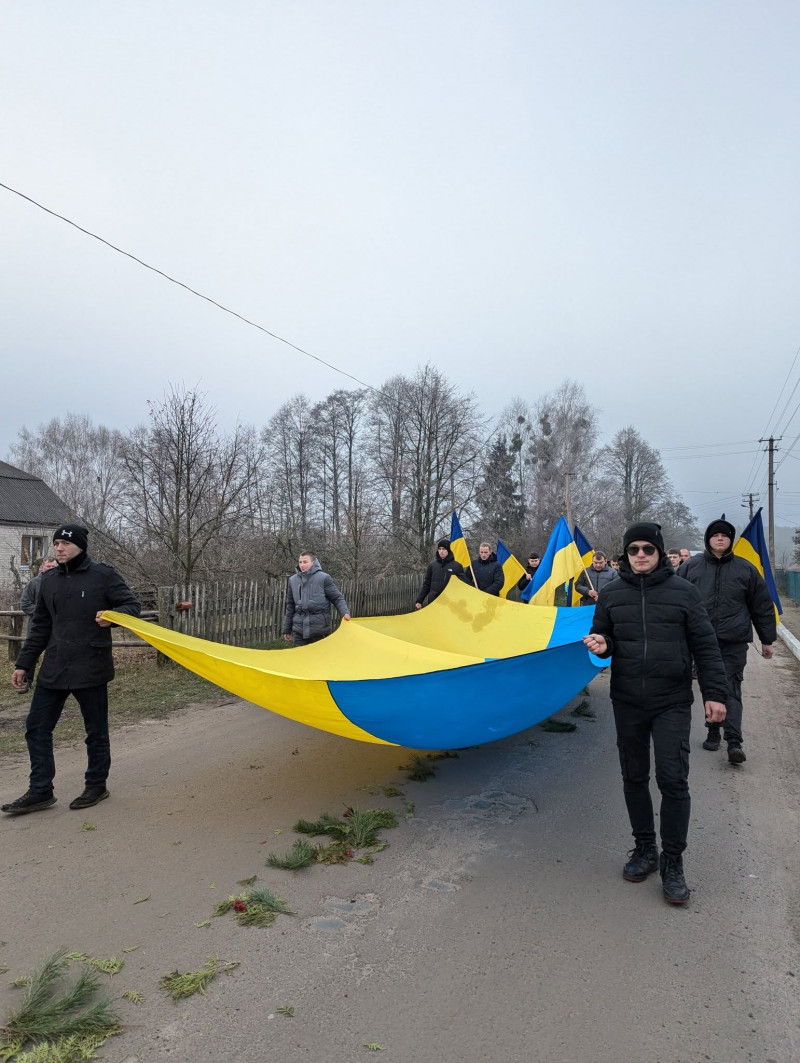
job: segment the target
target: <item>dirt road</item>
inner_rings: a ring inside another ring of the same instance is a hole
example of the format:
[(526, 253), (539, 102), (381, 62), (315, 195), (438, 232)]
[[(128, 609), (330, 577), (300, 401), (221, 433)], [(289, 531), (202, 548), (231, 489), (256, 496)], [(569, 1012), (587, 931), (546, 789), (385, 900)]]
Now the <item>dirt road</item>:
[[(122, 1001), (126, 1030), (100, 1049), (103, 1060), (188, 1063), (347, 1063), (371, 1057), (369, 1045), (381, 1045), (384, 1063), (737, 1063), (800, 1060), (800, 707), (797, 696), (800, 667), (781, 645), (771, 665), (751, 654), (745, 683), (746, 765), (734, 769), (722, 753), (703, 752), (699, 711), (692, 753), (693, 816), (686, 867), (693, 898), (685, 910), (664, 905), (656, 877), (641, 885), (624, 884), (620, 874), (629, 842), (605, 675), (591, 685), (593, 719), (581, 719), (572, 735), (531, 731), (438, 763), (436, 779), (413, 784), (398, 770), (408, 751), (349, 742), (295, 725), (242, 702), (186, 712), (170, 721), (134, 727), (115, 736), (111, 799), (85, 813), (68, 811), (68, 800), (82, 789), (83, 747), (60, 751), (56, 807), (43, 813), (0, 821), (0, 966), (9, 968), (0, 987), (3, 1014), (20, 996), (7, 983), (61, 944), (93, 956), (125, 958), (111, 990), (140, 992), (143, 1004)], [(395, 808), (400, 824), (372, 865), (318, 866), (296, 873), (265, 868), (266, 853), (290, 848), (293, 822), (350, 806)], [(238, 928), (229, 916), (209, 920), (213, 906), (253, 874), (287, 900), (294, 912), (267, 929)], [(174, 1005), (157, 986), (165, 971), (198, 969), (209, 954), (241, 964), (200, 994)], [(13, 796), (26, 787), (26, 763), (4, 763), (2, 795)], [(404, 797), (369, 794), (387, 785), (400, 787)], [(294, 1007), (292, 1019), (276, 1009)]]

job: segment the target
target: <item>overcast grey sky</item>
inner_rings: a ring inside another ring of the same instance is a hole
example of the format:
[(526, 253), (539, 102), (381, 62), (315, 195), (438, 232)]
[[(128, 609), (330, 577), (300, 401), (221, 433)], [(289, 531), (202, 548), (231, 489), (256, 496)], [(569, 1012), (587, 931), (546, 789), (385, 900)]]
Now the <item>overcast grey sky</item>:
[[(0, 180), (375, 387), (429, 360), (478, 396), (486, 413), (497, 414), (513, 394), (534, 398), (571, 376), (583, 383), (607, 438), (632, 423), (662, 455), (676, 487), (703, 523), (725, 511), (739, 523), (742, 492), (765, 489), (766, 461), (755, 441), (770, 429), (783, 436), (776, 520), (800, 525), (800, 446), (789, 452), (799, 428), (796, 355), (800, 342), (798, 271), (800, 205), (800, 67), (797, 62), (800, 5), (793, 0), (480, 0), (262, 0), (57, 3), (50, 1), (0, 8)], [(0, 452), (4, 457), (18, 430), (74, 410), (121, 429), (146, 419), (146, 399), (160, 397), (170, 382), (201, 383), (227, 428), (239, 420), (259, 424), (298, 390), (315, 399), (352, 382), (201, 301), (0, 188), (3, 402)]]

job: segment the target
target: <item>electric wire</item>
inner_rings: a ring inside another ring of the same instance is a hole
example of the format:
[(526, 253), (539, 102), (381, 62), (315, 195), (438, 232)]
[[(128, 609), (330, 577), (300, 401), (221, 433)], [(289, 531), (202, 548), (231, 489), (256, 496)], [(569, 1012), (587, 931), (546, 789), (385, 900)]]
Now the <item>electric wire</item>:
[(0, 187), (14, 194), (54, 217), (62, 221), (113, 250), (223, 311), (237, 318), (244, 323), (260, 331), (341, 375), (374, 392), (379, 391), (375, 387), (306, 350), (204, 294), (181, 281), (94, 233), (7, 184), (0, 182)]
[[(378, 388), (305, 349), (234, 310), (107, 240), (22, 192), (0, 181), (0, 187), (77, 230), (184, 290), (275, 340), (375, 393), (380, 392)], [(668, 456), (668, 460), (696, 460), (701, 457), (726, 457), (749, 453), (749, 449), (742, 451), (725, 451), (720, 448), (746, 444), (753, 441), (744, 440), (727, 443), (700, 444), (661, 449), (661, 453)], [(776, 410), (800, 354), (799, 346), (768, 421), (768, 426), (772, 421)], [(780, 422), (800, 384), (799, 377), (776, 422)], [(787, 457), (796, 457), (790, 452), (800, 439), (800, 433), (776, 467), (775, 472)], [(710, 449), (719, 450), (716, 454), (698, 454), (693, 452)], [(757, 451), (748, 481), (752, 478), (758, 457)], [(786, 426), (791, 423), (800, 408), (799, 403)], [(497, 428), (490, 434), (489, 439), (497, 433)], [(694, 453), (679, 453), (690, 450)]]

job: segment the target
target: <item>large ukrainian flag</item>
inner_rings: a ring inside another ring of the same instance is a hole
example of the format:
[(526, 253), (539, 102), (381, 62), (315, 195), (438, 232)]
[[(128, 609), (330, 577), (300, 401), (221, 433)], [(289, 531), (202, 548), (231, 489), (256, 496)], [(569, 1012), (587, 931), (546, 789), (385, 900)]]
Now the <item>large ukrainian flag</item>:
[(439, 596), (424, 609), (396, 616), (361, 618), (342, 623), (330, 637), (306, 647), (260, 650), (229, 646), (192, 637), (114, 611), (105, 612), (103, 617), (132, 631), (183, 666), (240, 697), (293, 720), (351, 739), (423, 749), (465, 748), (515, 734), (551, 716), (579, 693), (607, 664), (589, 654), (581, 639), (589, 632), (594, 611), (551, 608), (534, 609), (484, 593), (452, 578)]
[(554, 606), (556, 590), (577, 576), (583, 569), (583, 562), (564, 516), (562, 514), (550, 537), (543, 557), (527, 588), (521, 593), (521, 600), (530, 604)]
[(764, 534), (762, 516), (762, 508), (759, 508), (733, 547), (733, 553), (747, 560), (755, 567), (765, 580), (775, 607), (776, 617), (776, 623), (779, 623), (782, 609), (771, 567), (767, 545)]

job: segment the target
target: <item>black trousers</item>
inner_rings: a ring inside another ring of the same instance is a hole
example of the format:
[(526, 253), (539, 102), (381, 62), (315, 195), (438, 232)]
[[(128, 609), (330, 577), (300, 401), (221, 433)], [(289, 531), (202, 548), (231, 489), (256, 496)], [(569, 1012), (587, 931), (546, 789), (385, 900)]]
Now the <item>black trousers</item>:
[(706, 724), (710, 731), (719, 731), (722, 727), (725, 742), (742, 745), (742, 718), (743, 714), (742, 695), (743, 675), (747, 659), (748, 643), (719, 643), (729, 688), (728, 696), (726, 700), (727, 716), (723, 724)]
[(26, 739), (31, 764), (30, 790), (47, 791), (52, 787), (55, 774), (55, 763), (53, 751), (53, 733), (68, 697), (71, 693), (79, 704), (84, 721), (88, 762), (85, 780), (87, 786), (104, 786), (109, 773), (111, 760), (108, 721), (108, 703), (107, 684), (74, 690), (45, 688), (37, 684), (31, 703), (26, 723)]
[(329, 633), (312, 636), (308, 638), (303, 638), (303, 637), (293, 633), (292, 638), (292, 643), (294, 647), (309, 645), (323, 640)]
[(679, 856), (685, 851), (690, 816), (689, 771), (689, 742), (691, 723), (691, 703), (655, 710), (615, 702), (613, 706), (625, 799), (634, 838), (638, 842), (655, 842), (654, 812), (650, 791), (651, 741), (654, 753), (656, 781), (661, 794), (660, 825), (661, 846), (666, 855)]

